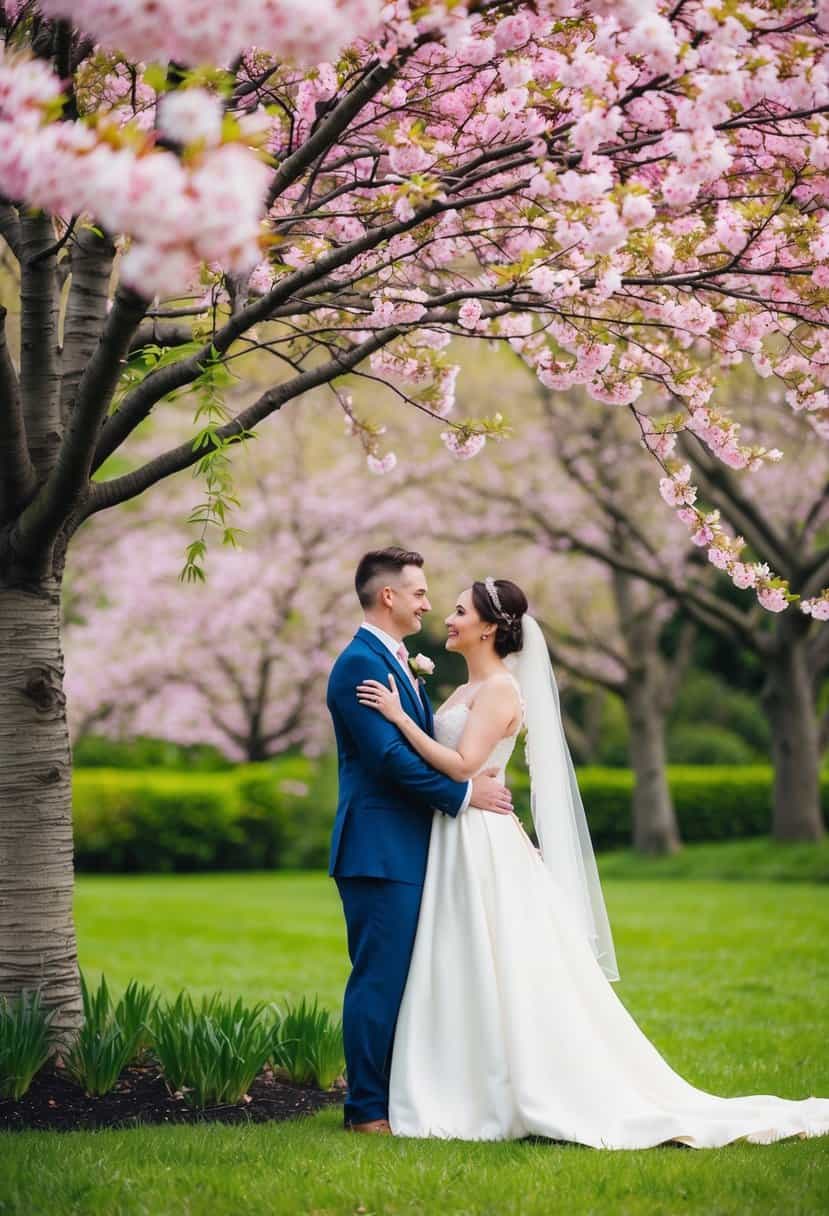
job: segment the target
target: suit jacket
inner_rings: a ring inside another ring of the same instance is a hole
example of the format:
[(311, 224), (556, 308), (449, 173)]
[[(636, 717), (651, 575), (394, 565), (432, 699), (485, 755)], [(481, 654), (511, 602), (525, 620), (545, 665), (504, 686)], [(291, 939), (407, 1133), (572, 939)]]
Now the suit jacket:
[(431, 735), (433, 727), (432, 709), (424, 692), (419, 697), (403, 667), (375, 635), (361, 628), (333, 665), (328, 684), (327, 703), (335, 728), (339, 769), (339, 800), (332, 834), (329, 874), (339, 877), (373, 877), (420, 884), (425, 876), (432, 816), (435, 809), (456, 816), (466, 796), (467, 782), (456, 782), (429, 766), (405, 739), (399, 730), (376, 710), (358, 703), (355, 686), (369, 677), (388, 685), (388, 673), (393, 673), (405, 709)]

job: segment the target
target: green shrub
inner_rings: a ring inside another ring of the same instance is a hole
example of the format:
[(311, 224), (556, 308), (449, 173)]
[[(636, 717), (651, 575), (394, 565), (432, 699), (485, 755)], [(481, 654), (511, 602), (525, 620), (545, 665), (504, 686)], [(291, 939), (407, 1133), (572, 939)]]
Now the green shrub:
[(77, 767), (84, 768), (98, 767), (136, 769), (164, 768), (171, 770), (196, 771), (224, 771), (233, 767), (233, 763), (214, 747), (206, 744), (180, 745), (164, 739), (157, 739), (141, 736), (134, 739), (111, 739), (102, 735), (86, 734), (77, 740), (73, 747), (73, 757)]
[(283, 1070), (291, 1080), (299, 1084), (313, 1083), (322, 1089), (328, 1089), (343, 1072), (345, 1064), (341, 1021), (324, 1009), (319, 1008), (317, 998), (310, 1004), (303, 998), (299, 1004), (288, 1008), (279, 1018), (274, 1028), (271, 1057), (274, 1068)]
[[(752, 758), (767, 755), (770, 747), (770, 728), (757, 696), (731, 686), (723, 679), (708, 671), (696, 670), (688, 673), (683, 681), (670, 717), (670, 728), (692, 726), (699, 724), (720, 726), (743, 739), (752, 752)], [(699, 763), (716, 763), (712, 758), (704, 757)]]
[(119, 872), (187, 871), (220, 869), (305, 868), (325, 865), (336, 800), (329, 802), (330, 784), (317, 791), (319, 766), (304, 757), (293, 756), (274, 762), (238, 766), (228, 773), (201, 774), (172, 771), (76, 770), (73, 779), (74, 823), (76, 865), (79, 870)]
[(674, 726), (668, 733), (667, 742), (668, 759), (672, 765), (747, 765), (755, 761), (755, 753), (746, 741), (733, 731), (715, 724), (697, 723)]
[(626, 768), (630, 762), (629, 743), (630, 729), (627, 711), (621, 699), (617, 696), (611, 694), (604, 697), (601, 710), (601, 725), (596, 761), (600, 766)]
[[(668, 777), (683, 841), (733, 839), (767, 834), (771, 823), (773, 774), (770, 767), (761, 765), (730, 767), (671, 765), (668, 769)], [(634, 780), (631, 770), (586, 766), (578, 769), (578, 780), (594, 846), (598, 850), (616, 849), (629, 846), (632, 835), (631, 809)], [(516, 764), (507, 775), (516, 809), (526, 827), (531, 827), (529, 801), (529, 776)], [(829, 780), (822, 782), (824, 808), (829, 808)]]
[(311, 795), (315, 769), (311, 761), (304, 757), (290, 757), (280, 760), (278, 766), (267, 764), (246, 766), (238, 772), (239, 815), (235, 822), (241, 841), (225, 853), (226, 868), (307, 868), (320, 864), (318, 856), (310, 845), (309, 835), (315, 822), (324, 821), (326, 840), (333, 820), (334, 807), (326, 808), (327, 813), (319, 815)]
[[(723, 767), (669, 766), (668, 778), (683, 841), (725, 839), (761, 835), (768, 832), (771, 816), (772, 770), (765, 766)], [(626, 770), (584, 768), (579, 771), (579, 783), (595, 849), (612, 849), (629, 845), (632, 833), (631, 810), (634, 774)]]
[(76, 862), (78, 869), (120, 871), (188, 871), (217, 868), (224, 850), (242, 837), (233, 822), (238, 818), (238, 791), (234, 773), (194, 774), (98, 769), (89, 771), (77, 770), (73, 778), (73, 792)]
[[(165, 871), (280, 868), (305, 869), (326, 867), (337, 794), (335, 756), (312, 762), (302, 757), (285, 757), (276, 762), (240, 766), (228, 773), (198, 774), (112, 770), (75, 771), (74, 779), (76, 865), (80, 870), (133, 871)], [(770, 831), (773, 775), (770, 766), (731, 764), (717, 765), (669, 765), (668, 774), (683, 840), (713, 840), (762, 835)], [(633, 776), (628, 769), (584, 765), (577, 772), (594, 844), (598, 850), (625, 847), (630, 843)], [(525, 826), (530, 826), (529, 782), (520, 745), (507, 773), (515, 807)], [(829, 810), (829, 770), (823, 786), (824, 809)], [(695, 728), (698, 743), (705, 728)]]
[(274, 1032), (273, 1019), (263, 1016), (264, 1004), (246, 1006), (240, 998), (233, 1003), (216, 994), (195, 1004), (189, 995), (181, 993), (175, 1001), (157, 1006), (153, 1022), (153, 1039), (154, 1049), (167, 1082), (174, 1092), (180, 1092), (189, 1105), (199, 1108), (224, 1103), (239, 1103), (271, 1054)]
[(14, 1100), (21, 1098), (28, 1090), (34, 1077), (49, 1057), (51, 1046), (50, 1028), (56, 1011), (43, 1009), (39, 992), (22, 992), (18, 999), (10, 1002), (0, 995), (0, 1096)]
[(105, 977), (101, 976), (97, 991), (92, 991), (81, 973), (84, 1019), (80, 1030), (65, 1059), (66, 1073), (90, 1095), (100, 1096), (109, 1092), (115, 1085), (122, 1071), (142, 1050), (148, 1042), (148, 1026), (155, 1004), (154, 990), (131, 982), (114, 1009)]

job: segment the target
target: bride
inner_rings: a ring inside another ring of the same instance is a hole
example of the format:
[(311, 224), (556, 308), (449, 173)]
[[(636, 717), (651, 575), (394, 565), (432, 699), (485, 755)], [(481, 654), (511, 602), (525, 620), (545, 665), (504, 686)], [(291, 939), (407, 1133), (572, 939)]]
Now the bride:
[(720, 1146), (742, 1138), (759, 1143), (829, 1133), (829, 1099), (788, 1100), (768, 1095), (722, 1098), (693, 1087), (674, 1072), (634, 1021), (608, 982), (619, 979), (613, 943), (584, 812), (562, 726), (555, 681), (541, 629), (527, 611), (527, 598), (513, 582), (488, 578), (463, 592), (447, 621), (447, 649), (464, 655), (469, 677), (436, 713), (434, 740), (404, 712), (391, 675), (389, 688), (371, 679), (358, 686), (358, 698), (396, 724), (419, 754), (433, 767), (458, 780), (495, 766), (502, 776), (521, 728), (526, 726), (533, 820), (540, 847), (537, 851), (514, 815), (435, 815), (415, 945), (396, 1030), (391, 1067), (389, 1120), (395, 1135), (491, 1140), (537, 1135), (607, 1149), (637, 1149), (674, 1141), (696, 1148)]

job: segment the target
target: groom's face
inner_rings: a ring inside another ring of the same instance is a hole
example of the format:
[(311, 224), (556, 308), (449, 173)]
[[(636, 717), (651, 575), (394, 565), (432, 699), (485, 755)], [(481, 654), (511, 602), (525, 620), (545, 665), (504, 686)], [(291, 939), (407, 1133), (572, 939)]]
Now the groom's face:
[(422, 569), (416, 566), (404, 566), (391, 588), (391, 611), (394, 624), (399, 634), (404, 637), (420, 631), (422, 627), (421, 616), (432, 608), (428, 598), (427, 583)]

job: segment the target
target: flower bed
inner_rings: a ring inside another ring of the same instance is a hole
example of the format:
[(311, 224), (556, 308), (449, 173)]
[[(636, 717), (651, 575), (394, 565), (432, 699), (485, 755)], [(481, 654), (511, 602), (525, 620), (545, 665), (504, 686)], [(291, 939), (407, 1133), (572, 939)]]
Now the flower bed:
[(53, 1012), (42, 1007), (37, 993), (25, 993), (15, 1002), (0, 1001), (0, 1128), (12, 1129), (52, 1127), (61, 1130), (142, 1122), (187, 1121), (202, 1118), (229, 1121), (290, 1118), (339, 1100), (344, 1068), (341, 1023), (313, 999), (283, 1009), (273, 1004), (234, 1002), (218, 994), (195, 1001), (183, 991), (175, 1001), (159, 1001), (153, 989), (131, 982), (117, 1002), (111, 996), (104, 976), (94, 991), (82, 980), (84, 1015), (77, 1034), (68, 1046), (55, 1040), (51, 1027)]

